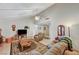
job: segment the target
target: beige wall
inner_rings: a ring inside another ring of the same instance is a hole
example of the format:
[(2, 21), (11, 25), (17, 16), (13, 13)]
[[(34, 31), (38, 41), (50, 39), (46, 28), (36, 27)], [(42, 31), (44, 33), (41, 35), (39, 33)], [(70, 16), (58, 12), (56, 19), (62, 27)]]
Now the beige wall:
[[(40, 17), (42, 17), (42, 18), (51, 17), (52, 20), (50, 25), (50, 37), (51, 37), (51, 39), (54, 39), (58, 35), (56, 34), (57, 28), (58, 25), (62, 24), (66, 26), (66, 36), (68, 36), (67, 26), (66, 25), (70, 24), (69, 25), (72, 24), (73, 26), (71, 26), (71, 37), (73, 42), (73, 46), (74, 46), (74, 48), (78, 48), (79, 49), (78, 43), (79, 43), (79, 26), (76, 25), (75, 24), (79, 24), (79, 4), (66, 4), (66, 3), (65, 4), (64, 3), (63, 4), (56, 4), (52, 6), (46, 10), (40, 13), (40, 14), (38, 14)], [(75, 26), (74, 25), (75, 25)], [(76, 26), (77, 26), (77, 27)]]
[(22, 17), (18, 17), (20, 18), (12, 17), (14, 18), (9, 18), (1, 20), (0, 21), (0, 29), (1, 27), (3, 31), (2, 31), (4, 36), (9, 37), (7, 36), (11, 36), (15, 34), (16, 33), (11, 30), (11, 25), (14, 24), (16, 25), (16, 30), (19, 29), (25, 28), (23, 27), (25, 26), (29, 26), (30, 28), (28, 30), (28, 36), (31, 35), (33, 35), (34, 29), (33, 31), (34, 27), (33, 29), (34, 24), (32, 18)]

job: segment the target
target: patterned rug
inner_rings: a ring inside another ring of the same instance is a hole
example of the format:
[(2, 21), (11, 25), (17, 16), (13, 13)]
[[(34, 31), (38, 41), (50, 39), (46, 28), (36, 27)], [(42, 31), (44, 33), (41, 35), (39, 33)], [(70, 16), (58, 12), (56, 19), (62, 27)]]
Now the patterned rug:
[[(37, 55), (37, 54), (44, 54), (48, 50), (47, 46), (41, 43), (37, 42), (36, 41), (32, 40), (34, 42), (32, 44), (31, 47), (28, 47), (28, 48), (24, 48), (24, 51), (20, 51), (20, 48), (19, 48), (20, 46), (18, 47), (17, 44), (12, 44), (12, 49), (11, 49), (12, 53), (11, 53), (12, 55), (31, 55), (31, 54), (34, 54), (35, 55), (36, 54)], [(16, 49), (17, 51), (14, 53), (14, 51), (13, 50)], [(17, 48), (17, 49), (16, 48)], [(35, 54), (34, 53), (35, 53)]]

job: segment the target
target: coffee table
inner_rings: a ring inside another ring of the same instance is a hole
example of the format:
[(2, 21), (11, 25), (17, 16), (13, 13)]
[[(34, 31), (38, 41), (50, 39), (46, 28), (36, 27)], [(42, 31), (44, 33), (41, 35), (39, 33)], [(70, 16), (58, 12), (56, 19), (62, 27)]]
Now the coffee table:
[(32, 45), (32, 41), (23, 39), (24, 40), (20, 40), (21, 50), (22, 52), (24, 49), (24, 47), (28, 48)]

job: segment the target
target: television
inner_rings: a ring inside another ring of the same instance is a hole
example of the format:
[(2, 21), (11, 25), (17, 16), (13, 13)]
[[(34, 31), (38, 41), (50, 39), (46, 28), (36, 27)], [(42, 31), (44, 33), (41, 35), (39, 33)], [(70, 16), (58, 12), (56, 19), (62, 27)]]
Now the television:
[(27, 30), (25, 29), (18, 29), (17, 32), (18, 35), (23, 35), (27, 34)]

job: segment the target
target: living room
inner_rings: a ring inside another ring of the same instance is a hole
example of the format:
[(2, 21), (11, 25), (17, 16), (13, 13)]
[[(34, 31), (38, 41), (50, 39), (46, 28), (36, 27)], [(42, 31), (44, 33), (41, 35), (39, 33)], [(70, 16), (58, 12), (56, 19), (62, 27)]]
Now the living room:
[(79, 6), (78, 8), (79, 4), (78, 3), (74, 4), (75, 3), (65, 3), (67, 4), (63, 3), (0, 3), (0, 17), (1, 15), (0, 20), (1, 18), (0, 22), (0, 26), (1, 24), (0, 29), (0, 55), (79, 55), (79, 45), (78, 47), (79, 39), (78, 41), (79, 36), (78, 36), (79, 34), (79, 30), (78, 32), (79, 26), (78, 27), (79, 23), (79, 19), (78, 21), (79, 15), (78, 16), (79, 12)]

